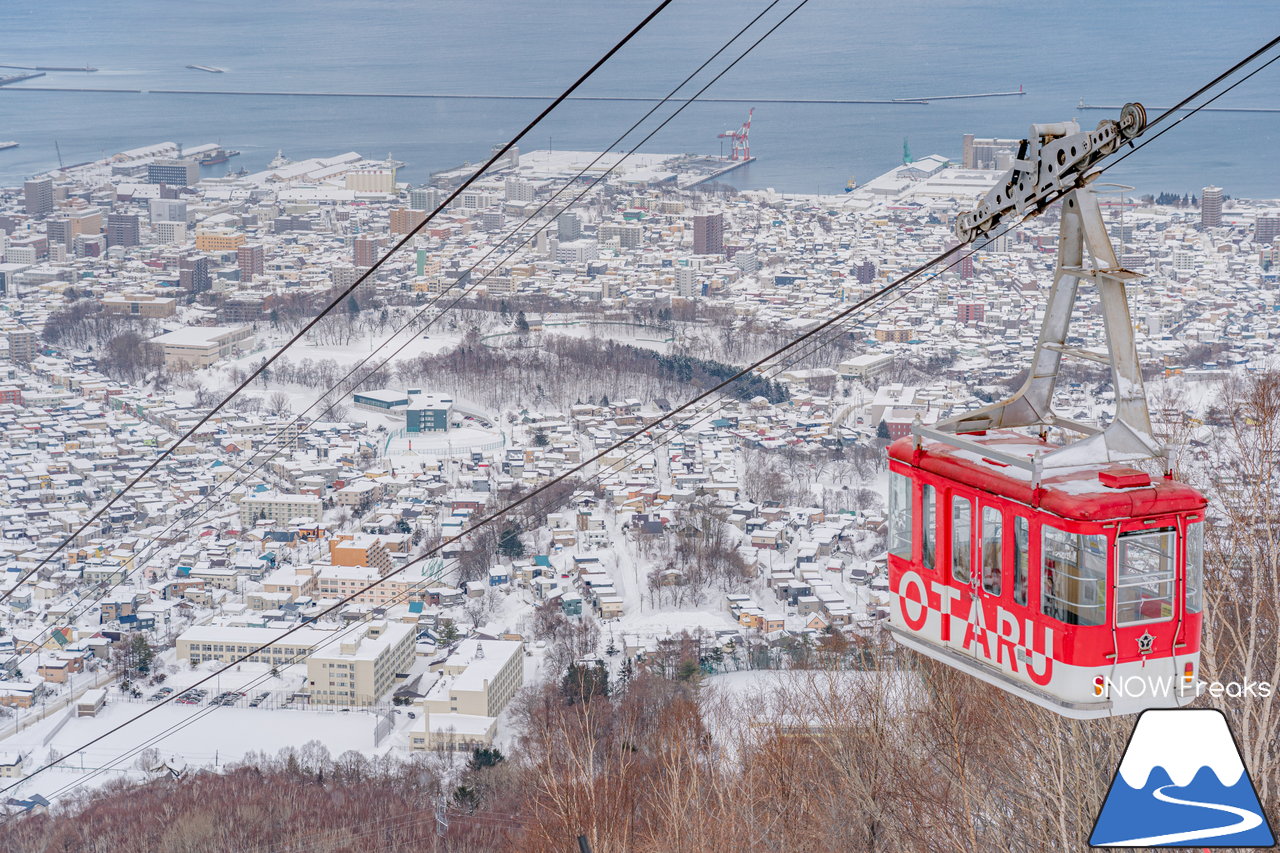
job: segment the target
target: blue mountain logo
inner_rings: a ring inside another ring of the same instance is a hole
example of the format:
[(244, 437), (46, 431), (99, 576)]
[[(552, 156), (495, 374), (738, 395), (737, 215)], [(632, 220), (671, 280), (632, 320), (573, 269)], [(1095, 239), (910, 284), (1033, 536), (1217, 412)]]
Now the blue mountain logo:
[(1223, 713), (1212, 709), (1146, 710), (1138, 720), (1089, 840), (1090, 847), (1272, 847), (1276, 842)]

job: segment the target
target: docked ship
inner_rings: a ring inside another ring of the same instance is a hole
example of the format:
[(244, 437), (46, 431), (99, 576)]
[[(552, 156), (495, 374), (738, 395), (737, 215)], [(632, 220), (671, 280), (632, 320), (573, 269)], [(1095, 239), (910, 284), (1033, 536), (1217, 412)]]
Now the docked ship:
[(214, 151), (209, 153), (198, 160), (199, 165), (206, 166), (219, 164), (227, 162), (231, 157), (238, 156), (240, 151), (218, 148)]
[(240, 152), (235, 150), (225, 149), (219, 144), (210, 143), (191, 148), (184, 148), (182, 152), (183, 157), (196, 160), (202, 166), (216, 165), (227, 162), (232, 156), (238, 156)]

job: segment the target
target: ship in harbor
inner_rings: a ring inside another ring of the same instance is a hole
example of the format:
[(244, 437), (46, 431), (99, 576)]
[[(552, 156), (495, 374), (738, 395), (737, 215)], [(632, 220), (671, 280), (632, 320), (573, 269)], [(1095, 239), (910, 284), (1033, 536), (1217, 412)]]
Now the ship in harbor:
[(194, 159), (202, 166), (210, 166), (227, 162), (230, 158), (239, 155), (239, 151), (224, 148), (219, 144), (211, 143), (191, 148), (184, 148), (181, 155), (186, 159)]
[(0, 141), (0, 150), (6, 150), (12, 148), (18, 147), (19, 143), (15, 141)]
[(211, 154), (198, 160), (199, 165), (204, 166), (215, 165), (227, 162), (231, 157), (238, 156), (241, 152), (234, 150), (220, 149), (215, 153)]

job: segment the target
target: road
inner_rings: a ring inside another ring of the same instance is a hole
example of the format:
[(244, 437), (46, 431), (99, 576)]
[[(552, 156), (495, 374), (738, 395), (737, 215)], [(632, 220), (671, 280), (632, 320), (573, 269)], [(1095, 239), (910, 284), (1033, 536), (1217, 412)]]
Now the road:
[(104, 667), (82, 683), (78, 683), (83, 679), (75, 679), (73, 691), (47, 703), (43, 703), (29, 710), (0, 731), (0, 740), (9, 738), (68, 706), (89, 690), (106, 685), (114, 679), (114, 675), (109, 668)]

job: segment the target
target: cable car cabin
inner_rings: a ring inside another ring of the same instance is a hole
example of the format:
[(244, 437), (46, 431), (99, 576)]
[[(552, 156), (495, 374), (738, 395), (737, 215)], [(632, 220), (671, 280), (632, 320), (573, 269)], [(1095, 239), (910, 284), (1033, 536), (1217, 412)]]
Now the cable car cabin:
[[(889, 586), (895, 598), (888, 626), (901, 643), (1058, 713), (1075, 718), (1094, 718), (1186, 704), (1195, 696), (1201, 630), (1204, 496), (1185, 484), (1114, 464), (1046, 469), (1035, 489), (1032, 470), (1001, 462), (933, 440), (907, 436), (889, 447)], [(1008, 430), (964, 436), (1007, 459), (1052, 450), (1054, 446)]]

